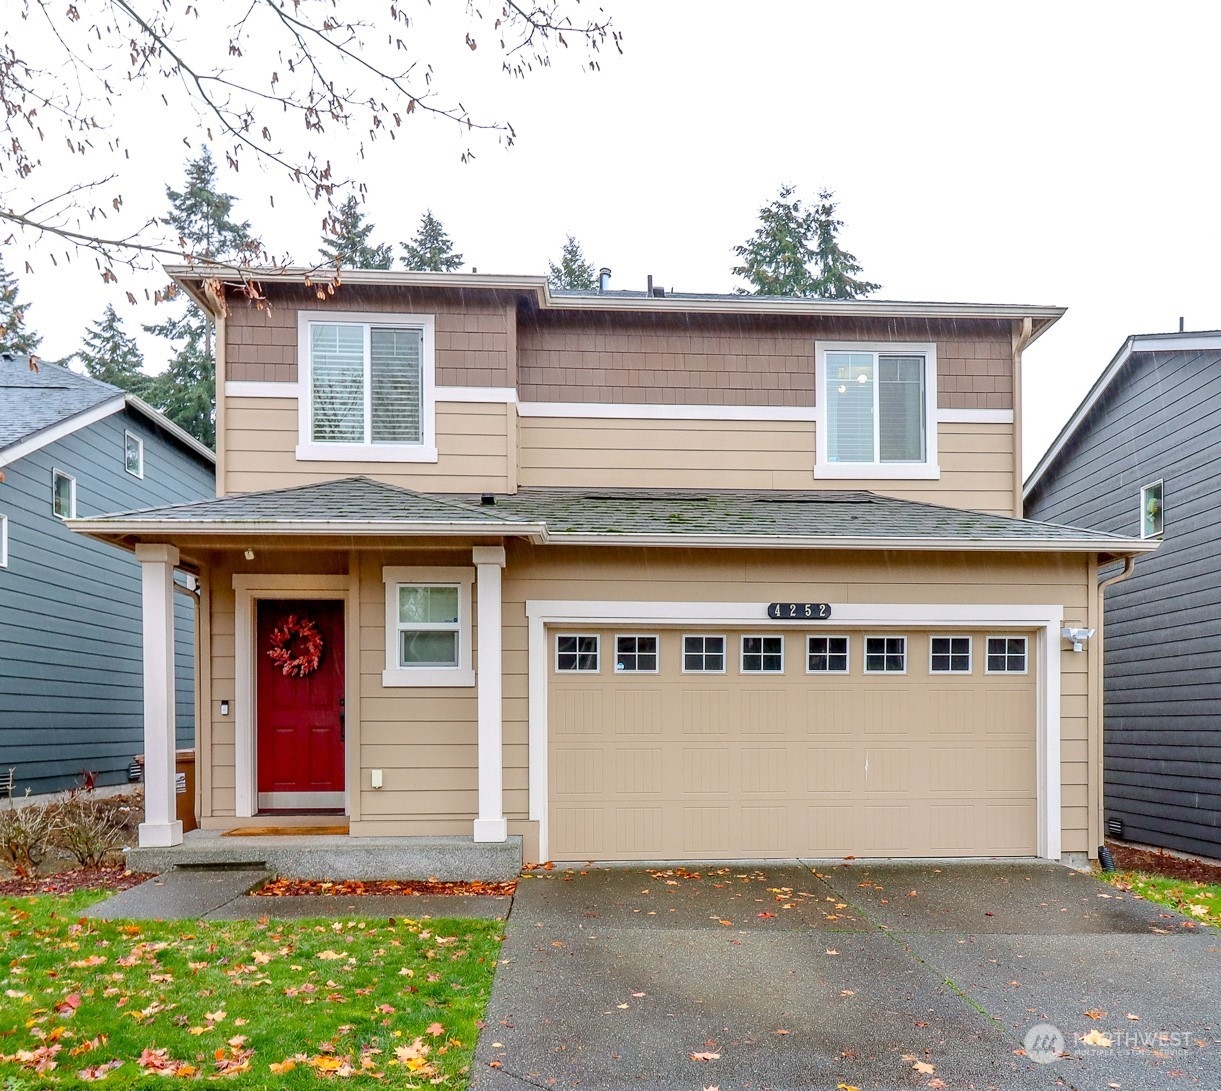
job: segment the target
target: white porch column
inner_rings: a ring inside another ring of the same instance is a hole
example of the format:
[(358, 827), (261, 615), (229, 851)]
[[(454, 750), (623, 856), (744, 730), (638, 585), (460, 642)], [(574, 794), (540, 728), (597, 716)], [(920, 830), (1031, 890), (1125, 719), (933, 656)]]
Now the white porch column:
[[(142, 544), (136, 546), (136, 556), (142, 566), (145, 792), (145, 820), (139, 827), (140, 847), (164, 847), (180, 844), (183, 839), (182, 823), (177, 820), (175, 787), (176, 757), (173, 571), (179, 560), (179, 549), (165, 544)], [(198, 669), (208, 669), (202, 663)]]
[(505, 565), (505, 550), (499, 546), (478, 546), (473, 548), (473, 559), (477, 572), (478, 656), (477, 661), (478, 763), (478, 794), (479, 814), (474, 823), (473, 838), (475, 842), (504, 842), (507, 838), (507, 824), (503, 811), (502, 677), (502, 570)]

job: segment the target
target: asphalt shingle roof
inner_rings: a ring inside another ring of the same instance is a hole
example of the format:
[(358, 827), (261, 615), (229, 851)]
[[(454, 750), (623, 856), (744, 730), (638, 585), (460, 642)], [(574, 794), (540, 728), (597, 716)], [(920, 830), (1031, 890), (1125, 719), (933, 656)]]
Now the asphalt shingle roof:
[(261, 524), (383, 522), (456, 522), (476, 525), (501, 524), (516, 518), (498, 507), (480, 505), (479, 497), (460, 499), (424, 494), (361, 476), (276, 490), (233, 494), (222, 498), (197, 501), (159, 508), (140, 510), (104, 517), (115, 522), (143, 522), (153, 519), (169, 524), (202, 522)]
[(118, 388), (73, 372), (57, 364), (41, 362), (36, 370), (31, 370), (27, 355), (0, 353), (0, 451), (63, 421), (67, 420), (123, 394)]
[(1118, 535), (1017, 518), (984, 514), (857, 491), (646, 490), (527, 488), (513, 495), (497, 495), (494, 504), (482, 504), (479, 495), (430, 495), (360, 476), (322, 483), (253, 493), (101, 517), (90, 522), (106, 522), (119, 532), (124, 523), (179, 525), (264, 525), (376, 523), (431, 523), (469, 524), (473, 528), (536, 528), (544, 524), (551, 538), (573, 535), (629, 538), (633, 536), (727, 536), (885, 542), (912, 541), (1019, 544), (1028, 541), (1032, 548), (1054, 548), (1057, 543), (1096, 543), (1099, 551), (1128, 552), (1133, 540)]

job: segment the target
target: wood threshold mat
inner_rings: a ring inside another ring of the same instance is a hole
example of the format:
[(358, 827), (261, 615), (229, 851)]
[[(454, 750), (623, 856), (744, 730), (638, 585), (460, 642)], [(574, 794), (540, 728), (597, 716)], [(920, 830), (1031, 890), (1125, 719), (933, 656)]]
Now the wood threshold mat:
[(346, 825), (312, 826), (256, 826), (242, 827), (226, 831), (221, 835), (230, 837), (239, 836), (296, 836), (319, 835), (347, 835), (350, 828)]

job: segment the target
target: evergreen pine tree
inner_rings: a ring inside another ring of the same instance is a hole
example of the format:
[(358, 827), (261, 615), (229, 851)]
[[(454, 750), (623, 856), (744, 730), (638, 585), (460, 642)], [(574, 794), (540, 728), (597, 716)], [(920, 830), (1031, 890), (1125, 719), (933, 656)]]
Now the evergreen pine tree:
[(329, 231), (322, 237), (320, 251), (325, 262), (340, 267), (363, 269), (390, 269), (393, 262), (393, 253), (390, 244), (371, 244), (368, 239), (375, 225), (366, 223), (358, 201), (355, 196), (349, 196), (334, 218), (333, 233)]
[[(748, 242), (734, 247), (734, 252), (743, 262), (731, 270), (733, 274), (746, 280), (753, 286), (754, 294), (803, 297), (816, 295), (816, 279), (810, 268), (817, 255), (809, 243), (816, 230), (814, 214), (805, 208), (799, 198), (794, 197), (795, 187), (786, 184), (780, 187), (778, 197), (759, 210), (759, 225)], [(737, 289), (744, 294), (746, 289)]]
[(404, 253), (400, 259), (405, 269), (417, 271), (452, 272), (460, 268), (463, 262), (463, 255), (454, 253), (453, 245), (440, 221), (428, 209), (421, 219), (420, 225), (414, 237), (409, 241), (401, 243)]
[(121, 320), (113, 306), (108, 303), (102, 316), (83, 336), (84, 347), (75, 354), (75, 359), (83, 364), (87, 375), (143, 397), (153, 380), (143, 370), (143, 357), (135, 340), (123, 330)]
[[(193, 302), (188, 302), (184, 313), (145, 327), (146, 331), (174, 342), (175, 352), (165, 372), (157, 376), (147, 389), (147, 399), (182, 428), (210, 446), (214, 443), (215, 373), (211, 318)], [(183, 252), (204, 261), (239, 263), (258, 253), (261, 244), (251, 235), (249, 222), (236, 222), (230, 218), (235, 198), (216, 189), (216, 170), (207, 147), (197, 159), (187, 163), (184, 191), (165, 188), (171, 208), (164, 221), (178, 232)]]
[(598, 276), (592, 264), (585, 259), (581, 245), (572, 235), (568, 235), (562, 249), (561, 263), (549, 262), (549, 283), (552, 288), (559, 289), (591, 291), (598, 287)]
[(18, 302), (19, 284), (14, 276), (6, 270), (0, 257), (0, 351), (21, 354), (35, 354), (42, 338), (26, 328), (26, 313), (29, 305)]
[(816, 279), (815, 294), (823, 298), (838, 299), (855, 299), (878, 290), (881, 285), (856, 278), (863, 270), (855, 256), (842, 249), (838, 242), (838, 235), (844, 223), (835, 216), (837, 205), (832, 191), (824, 189), (819, 192), (819, 203), (814, 214), (816, 244), (815, 249), (819, 272)]
[[(795, 194), (795, 186), (781, 185), (777, 198), (759, 210), (759, 225), (751, 238), (733, 249), (742, 262), (732, 269), (733, 274), (747, 280), (757, 295), (851, 299), (877, 290), (879, 285), (855, 278), (862, 270), (855, 257), (838, 246), (838, 234), (844, 224), (835, 217), (836, 207), (831, 190), (820, 190), (819, 205), (813, 210), (807, 209)], [(737, 289), (744, 294), (750, 289)]]

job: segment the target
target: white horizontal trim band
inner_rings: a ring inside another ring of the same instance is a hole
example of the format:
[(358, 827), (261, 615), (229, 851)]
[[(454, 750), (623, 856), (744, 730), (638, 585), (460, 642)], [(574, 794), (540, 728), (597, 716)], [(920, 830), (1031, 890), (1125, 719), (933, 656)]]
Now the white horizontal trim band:
[(1014, 423), (1014, 411), (1010, 409), (939, 408), (937, 412), (938, 423), (973, 423), (986, 424), (990, 423), (1009, 424)]
[(300, 394), (300, 384), (296, 382), (267, 382), (230, 380), (224, 383), (224, 392), (226, 397), (273, 398), (288, 398), (297, 399)]
[(742, 406), (623, 403), (521, 402), (518, 406), (519, 415), (529, 417), (551, 417), (617, 419), (777, 421), (814, 422), (816, 411), (814, 407)]

